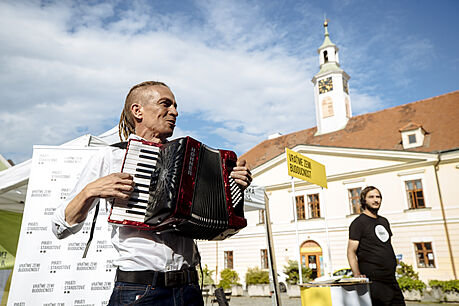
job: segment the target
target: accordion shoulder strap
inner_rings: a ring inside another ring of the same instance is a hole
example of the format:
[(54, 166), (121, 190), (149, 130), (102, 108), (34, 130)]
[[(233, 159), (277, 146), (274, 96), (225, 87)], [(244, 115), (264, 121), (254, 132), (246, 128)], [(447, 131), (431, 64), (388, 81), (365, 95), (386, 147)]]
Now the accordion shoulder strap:
[(122, 141), (124, 142), (120, 142), (112, 144), (109, 146), (116, 147), (117, 147), (121, 149), (127, 149), (127, 144), (129, 143), (126, 141)]
[[(91, 242), (93, 238), (94, 231), (97, 217), (98, 216), (100, 201), (98, 201), (95, 207), (95, 210), (93, 219), (90, 232), (90, 236), (87, 243), (83, 254), (83, 258), (86, 258), (87, 253)], [(127, 149), (127, 146), (128, 142), (124, 141), (125, 142), (120, 142), (113, 144), (112, 144), (109, 146), (116, 147), (122, 149)]]

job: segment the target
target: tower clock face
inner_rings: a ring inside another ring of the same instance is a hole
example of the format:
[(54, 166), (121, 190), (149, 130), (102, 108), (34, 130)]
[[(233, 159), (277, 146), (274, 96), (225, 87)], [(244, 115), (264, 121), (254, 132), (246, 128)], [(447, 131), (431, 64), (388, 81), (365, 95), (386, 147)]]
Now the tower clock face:
[(348, 84), (347, 80), (343, 78), (343, 91), (347, 93), (348, 94), (349, 94), (348, 89)]
[(334, 89), (333, 88), (332, 77), (330, 77), (323, 79), (319, 80), (319, 94), (322, 94), (330, 91)]

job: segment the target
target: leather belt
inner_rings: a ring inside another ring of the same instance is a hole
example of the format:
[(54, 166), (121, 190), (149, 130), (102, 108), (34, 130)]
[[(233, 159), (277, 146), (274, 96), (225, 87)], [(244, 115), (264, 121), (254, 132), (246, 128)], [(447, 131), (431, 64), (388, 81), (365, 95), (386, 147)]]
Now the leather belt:
[(117, 268), (116, 275), (116, 281), (149, 285), (153, 287), (159, 286), (164, 287), (180, 287), (189, 284), (198, 284), (199, 280), (197, 271), (194, 267), (175, 271), (161, 272), (149, 270), (145, 271), (123, 271)]

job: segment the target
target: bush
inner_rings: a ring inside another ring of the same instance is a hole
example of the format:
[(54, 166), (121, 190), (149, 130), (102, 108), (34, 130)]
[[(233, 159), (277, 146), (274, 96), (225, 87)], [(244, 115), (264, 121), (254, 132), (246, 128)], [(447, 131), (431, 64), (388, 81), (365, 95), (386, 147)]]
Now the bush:
[(245, 281), (246, 279), (246, 285), (265, 284), (269, 284), (269, 273), (270, 272), (261, 270), (257, 267), (255, 268), (249, 268), (247, 271)]
[(399, 263), (400, 267), (398, 268), (397, 268), (396, 272), (399, 276), (403, 277), (403, 276), (417, 280), (419, 279), (418, 273), (414, 271), (413, 267), (412, 266), (401, 261)]
[(401, 290), (406, 291), (417, 290), (421, 292), (426, 288), (426, 284), (422, 281), (417, 279), (413, 279), (406, 276), (402, 276), (397, 280)]
[[(207, 266), (206, 264), (204, 268), (202, 268), (203, 284), (204, 286), (208, 285), (212, 285), (215, 284), (214, 279), (213, 281), (212, 275), (214, 272), (214, 270), (209, 270)], [(199, 283), (200, 285), (201, 283), (201, 274), (199, 270), (198, 269)]]
[(229, 269), (225, 269), (221, 271), (220, 278), (221, 279), (218, 285), (218, 287), (223, 287), (223, 289), (230, 289), (232, 284), (233, 285), (241, 285), (241, 284), (237, 282), (239, 281), (239, 277), (236, 271)]
[(396, 273), (400, 276), (397, 281), (402, 291), (406, 291), (417, 290), (421, 292), (426, 288), (426, 284), (420, 280), (417, 272), (415, 272), (412, 266), (401, 261), (399, 263), (400, 267), (397, 269)]
[[(299, 281), (298, 263), (297, 261), (289, 260), (287, 265), (285, 266), (284, 267), (284, 273), (289, 276), (288, 277), (286, 281), (290, 284), (297, 284)], [(312, 280), (312, 270), (308, 268), (306, 268), (303, 264), (302, 269), (302, 275), (303, 281), (307, 281)]]
[(439, 288), (444, 292), (459, 292), (459, 280), (439, 281), (441, 280), (430, 280), (429, 282), (429, 286), (433, 288)]

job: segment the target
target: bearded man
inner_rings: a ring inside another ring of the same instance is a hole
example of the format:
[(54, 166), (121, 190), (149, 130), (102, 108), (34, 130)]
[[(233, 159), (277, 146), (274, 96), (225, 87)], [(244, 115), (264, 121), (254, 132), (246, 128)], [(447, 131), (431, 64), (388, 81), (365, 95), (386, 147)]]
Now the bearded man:
[(373, 306), (384, 305), (405, 305), (404, 298), (397, 281), (395, 277), (395, 272), (397, 264), (395, 254), (391, 242), (391, 238), (392, 234), (388, 220), (377, 214), (382, 201), (382, 194), (375, 186), (368, 186), (361, 192), (360, 201), (363, 211), (351, 224), (349, 228), (349, 237), (347, 253), (348, 261), (353, 273), (354, 277), (367, 277), (370, 281), (370, 293)]

